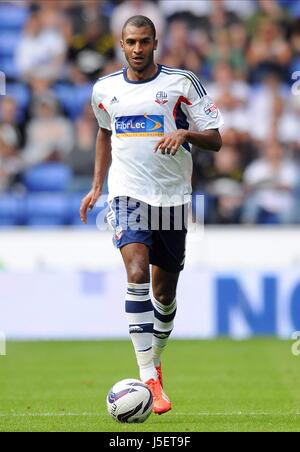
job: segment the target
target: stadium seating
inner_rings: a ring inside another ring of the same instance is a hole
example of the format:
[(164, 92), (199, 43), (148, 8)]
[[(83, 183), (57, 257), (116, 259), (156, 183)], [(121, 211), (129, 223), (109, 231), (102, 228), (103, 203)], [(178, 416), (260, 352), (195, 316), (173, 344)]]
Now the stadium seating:
[(14, 53), (19, 41), (20, 41), (20, 35), (19, 33), (11, 32), (1, 32), (0, 30), (0, 55), (7, 56), (7, 55), (13, 58)]
[(21, 3), (1, 2), (0, 7), (0, 65), (1, 71), (3, 71), (8, 79), (18, 79), (18, 71), (16, 67), (14, 55), (16, 47), (20, 39), (20, 35), (25, 24), (29, 16), (29, 11), (26, 5)]
[(33, 227), (41, 227), (45, 226), (49, 227), (62, 226), (68, 223), (68, 198), (63, 194), (58, 193), (54, 194), (44, 193), (35, 193), (26, 196), (25, 201), (25, 225)]
[[(25, 84), (21, 83), (7, 83), (6, 88), (6, 94), (11, 97), (16, 101), (18, 108), (18, 113), (17, 120), (21, 123), (24, 119), (26, 114), (26, 110), (29, 104), (30, 100), (30, 92), (28, 88)], [(14, 73), (13, 77), (17, 72), (17, 69), (14, 62), (10, 62), (8, 57), (5, 60), (10, 67), (5, 67), (5, 73), (9, 78)]]
[[(0, 228), (11, 226), (28, 226), (36, 228), (45, 227), (73, 226), (74, 227), (86, 227), (95, 229), (98, 215), (108, 205), (103, 202), (103, 208), (95, 206), (93, 210), (88, 212), (88, 225), (83, 225), (79, 215), (79, 211), (82, 199), (86, 194), (86, 192), (79, 193), (45, 192), (33, 192), (21, 194), (5, 194), (0, 197)], [(105, 224), (101, 223), (100, 227), (105, 228)]]
[(92, 93), (92, 84), (88, 84), (77, 86), (65, 83), (57, 83), (54, 88), (54, 90), (61, 104), (70, 118), (74, 120), (78, 118), (82, 112), (86, 103), (90, 101)]
[[(297, 26), (300, 15), (299, 0), (276, 0), (276, 17), (272, 18), (274, 28), (273, 32), (278, 44), (278, 57), (270, 58), (268, 46), (264, 46), (264, 33), (260, 33), (260, 20), (255, 19), (264, 11), (264, 6), (257, 1), (245, 9), (239, 5), (248, 2), (220, 2), (218, 8), (222, 9), (228, 25), (226, 44), (218, 41), (218, 33), (214, 34), (213, 7), (199, 16), (196, 10), (187, 15), (174, 2), (170, 10), (160, 10), (160, 2), (155, 1), (159, 6), (157, 12), (166, 18), (166, 30), (161, 30), (162, 53), (160, 58), (162, 64), (167, 57), (167, 64), (175, 67), (177, 63), (176, 55), (172, 56), (173, 28), (174, 19), (186, 24), (186, 38), (182, 39), (183, 47), (187, 41), (192, 51), (181, 52), (180, 67), (191, 70), (220, 98), (221, 106), (224, 110), (225, 126), (222, 130), (223, 142), (233, 143), (231, 147), (237, 147), (240, 155), (228, 177), (239, 178), (242, 187), (244, 171), (258, 152), (257, 137), (265, 131), (247, 127), (247, 119), (257, 112), (277, 107), (277, 102), (271, 102), (271, 94), (265, 96), (266, 101), (260, 105), (256, 98), (263, 99), (268, 90), (268, 79), (264, 76), (273, 73), (280, 78), (280, 88), (276, 89), (276, 98), (283, 101), (281, 116), (275, 111), (276, 123), (287, 112), (297, 123), (298, 115), (296, 95), (293, 102), (289, 102), (291, 87), (297, 88), (299, 82), (294, 78), (299, 68), (300, 60), (297, 44)], [(79, 48), (89, 36), (88, 29), (77, 29), (85, 10), (85, 3), (72, 0), (66, 4), (58, 1), (52, 19), (48, 23), (46, 2), (0, 0), (0, 71), (5, 74), (7, 95), (15, 99), (17, 106), (16, 124), (21, 139), (17, 151), (21, 153), (30, 145), (28, 132), (34, 113), (32, 102), (48, 90), (56, 95), (58, 103), (57, 118), (66, 117), (74, 132), (80, 138), (89, 133), (84, 122), (97, 123), (90, 113), (83, 114), (91, 99), (93, 85), (97, 77), (105, 75), (125, 62), (119, 59), (119, 53), (106, 53), (105, 47), (110, 48), (115, 33), (113, 19), (118, 2), (111, 0), (99, 3), (99, 19), (105, 18), (98, 42), (93, 43), (106, 60), (104, 71), (95, 74), (92, 82), (84, 76), (89, 72), (83, 71), (76, 57)], [(67, 213), (63, 217), (64, 225), (81, 226), (78, 210), (82, 197), (90, 188), (91, 171), (88, 164), (77, 174), (76, 164), (73, 175), (70, 168), (60, 163), (47, 163), (30, 169), (11, 178), (11, 208), (7, 204), (7, 197), (2, 197), (0, 209), (0, 224), (25, 225), (34, 220), (42, 225), (46, 217), (36, 220), (28, 219), (25, 210), (21, 216), (18, 204), (27, 205), (27, 197), (34, 193), (47, 194), (50, 203), (51, 195), (64, 194)], [(36, 12), (41, 14), (43, 28), (57, 31), (57, 43), (65, 38), (65, 30), (74, 28), (74, 39), (65, 41), (67, 51), (61, 67), (53, 72), (55, 78), (49, 73), (49, 85), (35, 82), (40, 77), (37, 73), (24, 77), (19, 73), (16, 63), (16, 48), (25, 35), (23, 31), (28, 20)], [(209, 193), (200, 193), (194, 192), (192, 206), (195, 220), (211, 224), (228, 221), (221, 216), (219, 196)], [(208, 191), (211, 177), (219, 177), (218, 168), (215, 175), (215, 164), (203, 153), (203, 169), (194, 172), (194, 185)], [(277, 130), (282, 137), (283, 144), (298, 169), (299, 143), (290, 138), (289, 127), (284, 121)], [(281, 216), (260, 211), (256, 222), (260, 224), (277, 224), (283, 221)], [(212, 38), (204, 55), (198, 48), (198, 31), (201, 37), (202, 24)], [(298, 211), (289, 216), (298, 224), (300, 220), (300, 195), (297, 191), (295, 195)], [(255, 65), (249, 60), (257, 45), (262, 48), (262, 54)], [(232, 110), (228, 106), (223, 92), (229, 91), (237, 107)], [(89, 226), (95, 227), (97, 212), (96, 208), (89, 216)], [(227, 220), (236, 225), (244, 221), (242, 216), (237, 215)], [(206, 195), (201, 206), (196, 202), (198, 194)], [(14, 195), (16, 189), (20, 193), (20, 186), (24, 193), (21, 198)], [(232, 83), (223, 84), (226, 72)], [(60, 221), (54, 216), (52, 220), (48, 215), (48, 223)], [(236, 36), (240, 33), (240, 45), (235, 45)], [(78, 149), (74, 146), (74, 161)], [(198, 163), (202, 168), (202, 157)], [(74, 163), (70, 157), (69, 166)], [(246, 31), (243, 37), (242, 27)], [(223, 53), (223, 44), (227, 51)], [(290, 52), (285, 46), (290, 45)]]
[(19, 2), (19, 4), (15, 3), (7, 2), (3, 2), (0, 6), (0, 31), (17, 31), (23, 28), (24, 24), (29, 17), (29, 13), (28, 9), (24, 3)]
[(11, 194), (5, 194), (0, 197), (0, 227), (11, 226), (16, 226), (22, 223), (24, 214), (24, 205), (21, 199)]
[(276, 225), (280, 224), (280, 220), (279, 216), (275, 213), (269, 212), (262, 208), (260, 208), (257, 215), (256, 222), (257, 224), (268, 225)]
[(27, 107), (30, 101), (30, 93), (28, 88), (25, 84), (21, 83), (7, 83), (6, 89), (7, 95), (13, 97), (16, 101), (18, 105), (18, 107), (23, 109)]
[(62, 163), (55, 163), (51, 163), (41, 164), (28, 169), (24, 172), (23, 177), (23, 182), (28, 191), (33, 192), (55, 192), (66, 191), (71, 182), (72, 178), (72, 172), (69, 166)]
[(5, 73), (7, 79), (17, 79), (19, 74), (15, 61), (11, 56), (6, 56), (0, 55), (0, 57), (1, 71)]

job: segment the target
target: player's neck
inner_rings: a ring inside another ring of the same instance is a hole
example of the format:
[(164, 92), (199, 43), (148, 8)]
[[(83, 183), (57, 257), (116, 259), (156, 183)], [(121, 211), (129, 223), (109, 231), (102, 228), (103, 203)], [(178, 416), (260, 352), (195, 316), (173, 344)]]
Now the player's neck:
[(152, 64), (143, 71), (135, 71), (129, 66), (127, 69), (127, 76), (128, 80), (133, 81), (145, 81), (150, 79), (154, 77), (156, 74), (158, 70), (158, 65), (153, 62)]

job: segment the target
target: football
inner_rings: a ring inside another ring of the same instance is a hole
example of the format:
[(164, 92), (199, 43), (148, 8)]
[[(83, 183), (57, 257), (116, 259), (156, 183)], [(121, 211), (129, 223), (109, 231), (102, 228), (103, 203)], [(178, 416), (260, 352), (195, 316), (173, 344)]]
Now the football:
[(152, 394), (147, 385), (136, 379), (125, 379), (118, 382), (109, 390), (107, 397), (107, 406), (108, 412), (113, 419), (122, 423), (141, 423), (147, 420), (152, 411), (153, 403), (153, 399)]

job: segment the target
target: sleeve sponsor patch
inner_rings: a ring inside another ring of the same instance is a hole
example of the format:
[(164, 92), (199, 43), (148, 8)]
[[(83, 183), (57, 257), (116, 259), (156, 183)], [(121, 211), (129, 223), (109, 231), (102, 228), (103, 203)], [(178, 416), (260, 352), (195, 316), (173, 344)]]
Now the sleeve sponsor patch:
[(208, 102), (210, 103), (205, 104), (204, 109), (205, 114), (210, 117), (216, 119), (218, 115), (218, 109), (217, 105), (213, 102)]

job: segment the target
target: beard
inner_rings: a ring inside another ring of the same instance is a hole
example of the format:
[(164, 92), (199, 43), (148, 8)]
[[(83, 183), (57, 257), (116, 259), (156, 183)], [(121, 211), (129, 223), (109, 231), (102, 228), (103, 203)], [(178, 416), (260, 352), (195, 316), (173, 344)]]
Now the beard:
[(129, 55), (125, 53), (125, 57), (129, 65), (132, 70), (138, 73), (144, 72), (146, 70), (152, 65), (154, 56), (154, 52), (151, 53), (151, 54), (146, 57), (144, 57), (143, 64), (141, 65), (136, 65), (132, 59)]

